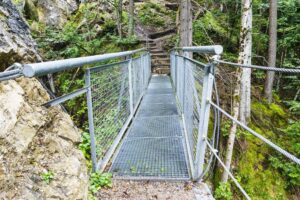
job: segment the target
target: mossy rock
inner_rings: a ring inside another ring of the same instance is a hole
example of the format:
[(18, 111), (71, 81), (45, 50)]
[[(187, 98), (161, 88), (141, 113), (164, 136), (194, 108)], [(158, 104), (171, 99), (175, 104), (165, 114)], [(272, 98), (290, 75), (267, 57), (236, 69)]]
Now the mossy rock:
[(26, 0), (25, 2), (24, 13), (27, 19), (34, 20), (34, 21), (38, 21), (39, 19), (38, 11), (37, 8), (32, 0)]

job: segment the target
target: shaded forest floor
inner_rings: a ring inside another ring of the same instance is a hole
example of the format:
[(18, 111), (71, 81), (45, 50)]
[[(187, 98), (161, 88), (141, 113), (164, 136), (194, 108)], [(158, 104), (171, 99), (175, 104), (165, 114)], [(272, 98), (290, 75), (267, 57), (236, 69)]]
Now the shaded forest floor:
[(210, 194), (208, 188), (205, 184), (201, 183), (183, 182), (170, 182), (138, 181), (132, 181), (118, 180), (114, 180), (112, 188), (101, 189), (96, 196), (98, 199), (105, 200), (158, 200), (177, 200), (181, 199), (188, 200), (208, 200), (213, 199)]

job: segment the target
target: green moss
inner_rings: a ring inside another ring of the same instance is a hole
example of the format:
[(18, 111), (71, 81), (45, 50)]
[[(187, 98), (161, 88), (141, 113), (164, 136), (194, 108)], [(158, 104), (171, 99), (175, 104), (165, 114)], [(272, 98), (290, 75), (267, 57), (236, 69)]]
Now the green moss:
[(270, 104), (268, 104), (265, 102), (259, 102), (255, 101), (257, 102), (253, 102), (251, 106), (253, 117), (260, 122), (262, 126), (271, 128), (272, 131), (273, 127), (280, 127), (284, 126), (287, 122), (287, 118), (288, 116), (287, 112), (283, 109), (283, 107), (279, 105), (274, 103)]
[(0, 10), (0, 20), (6, 19), (6, 17)]
[(239, 159), (239, 163), (237, 167), (237, 173), (240, 178), (241, 182), (243, 186), (250, 196), (254, 199), (286, 199), (286, 183), (279, 172), (273, 168), (265, 164), (269, 160), (266, 156), (268, 153), (268, 148), (264, 146), (260, 147), (258, 152), (256, 141), (247, 140), (247, 149)]
[(149, 2), (146, 2), (141, 5), (141, 6), (137, 8), (139, 21), (145, 26), (155, 26), (155, 28), (159, 28), (167, 27), (167, 22), (173, 22), (173, 19), (175, 15), (175, 13), (166, 9), (165, 7), (160, 6), (157, 4)]
[[(234, 151), (232, 169), (236, 177), (250, 196), (254, 199), (263, 199), (274, 200), (289, 199), (289, 185), (291, 184), (295, 185), (300, 178), (298, 175), (299, 171), (290, 162), (286, 163), (275, 153), (273, 149), (251, 134), (243, 129), (238, 128), (236, 139), (239, 141), (235, 144), (235, 149)], [(287, 110), (279, 104), (274, 103), (268, 104), (264, 101), (259, 102), (254, 100), (252, 104), (252, 120), (249, 124), (249, 127), (278, 145), (283, 146), (291, 152), (294, 152), (297, 156), (298, 143), (297, 143), (299, 136), (295, 134), (300, 126), (296, 125), (292, 125), (288, 126), (287, 118), (289, 117)], [(223, 122), (222, 131), (227, 133), (231, 123)], [(214, 182), (220, 180), (221, 170), (218, 170), (214, 176)], [(231, 189), (234, 193), (235, 197), (241, 195), (237, 188), (233, 187)], [(282, 130), (283, 126), (288, 128)], [(297, 144), (292, 146), (291, 144)]]
[(33, 0), (26, 0), (24, 9), (24, 13), (26, 17), (26, 18), (31, 20), (38, 21), (39, 19), (39, 15), (38, 11), (36, 7), (32, 1)]
[(13, 3), (17, 5), (19, 5), (24, 1), (22, 0), (12, 0)]

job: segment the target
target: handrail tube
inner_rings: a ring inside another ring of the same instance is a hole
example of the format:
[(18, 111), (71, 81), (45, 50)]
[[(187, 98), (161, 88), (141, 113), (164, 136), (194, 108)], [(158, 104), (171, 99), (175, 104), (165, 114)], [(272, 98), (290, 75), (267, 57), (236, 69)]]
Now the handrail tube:
[(182, 47), (175, 48), (172, 50), (181, 50), (185, 52), (195, 52), (205, 54), (209, 54), (218, 55), (222, 54), (223, 50), (223, 47), (220, 45), (213, 45), (211, 46), (198, 46)]
[(23, 65), (23, 72), (24, 76), (29, 77), (39, 76), (52, 73), (58, 72), (75, 68), (86, 64), (90, 64), (103, 61), (110, 59), (123, 57), (135, 54), (136, 53), (147, 50), (145, 48), (139, 49), (132, 51), (128, 51), (115, 53), (111, 53), (102, 55), (91, 56), (85, 57), (74, 58), (62, 60), (53, 61), (30, 64), (27, 64)]

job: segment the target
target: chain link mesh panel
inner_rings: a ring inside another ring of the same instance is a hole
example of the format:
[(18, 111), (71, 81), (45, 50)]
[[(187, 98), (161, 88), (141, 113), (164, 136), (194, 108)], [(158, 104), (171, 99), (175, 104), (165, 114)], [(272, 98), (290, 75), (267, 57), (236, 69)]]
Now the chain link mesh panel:
[(201, 113), (201, 104), (203, 89), (203, 85), (205, 73), (205, 67), (202, 65), (190, 59), (175, 54), (171, 54), (171, 75), (173, 83), (175, 87), (176, 93), (181, 109), (181, 113), (183, 117), (187, 137), (187, 141), (193, 161), (194, 163), (196, 159), (196, 154), (199, 132), (200, 121)]
[(91, 92), (91, 98), (93, 118), (94, 136), (95, 146), (92, 145), (92, 151), (96, 151), (96, 158), (97, 162), (105, 156), (116, 141), (116, 139), (127, 124), (126, 123), (132, 116), (134, 111), (132, 108), (137, 106), (148, 84), (150, 76), (150, 62), (148, 62), (150, 58), (150, 54), (145, 54), (139, 57), (121, 62), (101, 66), (89, 69), (89, 80)]
[(101, 159), (105, 154), (108, 149), (112, 144), (115, 138), (118, 134), (120, 130), (130, 114), (130, 108), (128, 66), (129, 60), (121, 63), (115, 64), (103, 70), (101, 68), (92, 69), (90, 75), (91, 91), (92, 95), (93, 115), (94, 122), (95, 132), (97, 159)]

